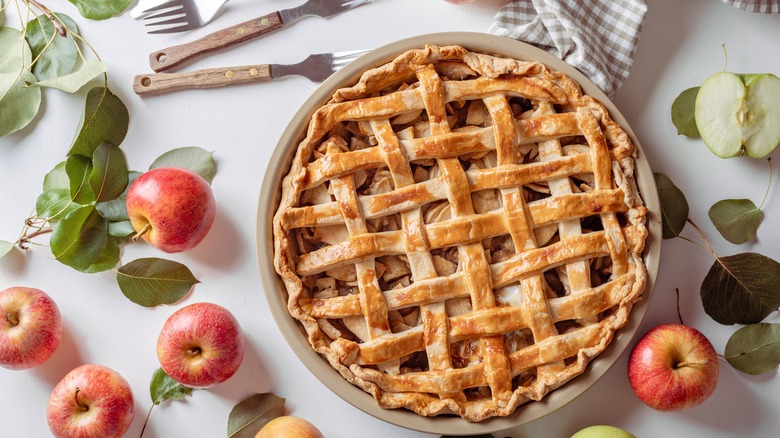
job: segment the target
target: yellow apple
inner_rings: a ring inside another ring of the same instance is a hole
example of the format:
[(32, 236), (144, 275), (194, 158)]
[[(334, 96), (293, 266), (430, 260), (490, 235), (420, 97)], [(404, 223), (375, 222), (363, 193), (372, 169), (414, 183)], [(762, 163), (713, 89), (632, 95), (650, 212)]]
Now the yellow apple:
[(634, 435), (622, 429), (613, 426), (605, 425), (594, 425), (583, 429), (574, 434), (571, 438), (636, 438)]
[(321, 432), (309, 422), (301, 418), (292, 416), (282, 416), (274, 419), (268, 423), (256, 434), (255, 438), (283, 438), (287, 437), (304, 438), (324, 438)]

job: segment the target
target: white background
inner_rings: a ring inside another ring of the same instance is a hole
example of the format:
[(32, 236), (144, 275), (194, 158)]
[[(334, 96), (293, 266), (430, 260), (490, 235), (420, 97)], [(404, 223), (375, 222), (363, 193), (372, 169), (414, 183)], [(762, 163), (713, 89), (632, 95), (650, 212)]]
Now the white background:
[[(63, 341), (49, 362), (27, 372), (0, 369), (0, 437), (49, 437), (44, 413), (51, 389), (71, 369), (83, 363), (100, 363), (116, 369), (130, 382), (136, 397), (136, 418), (127, 436), (138, 436), (149, 404), (149, 380), (156, 367), (155, 340), (165, 319), (178, 308), (199, 301), (212, 301), (231, 309), (246, 332), (247, 353), (239, 372), (222, 386), (196, 393), (184, 402), (165, 403), (154, 410), (145, 438), (180, 436), (224, 437), (229, 409), (252, 393), (271, 391), (287, 399), (287, 412), (310, 420), (329, 437), (386, 436), (425, 436), (376, 420), (336, 397), (305, 369), (283, 339), (268, 310), (255, 259), (255, 212), (260, 185), (268, 158), (286, 124), (317, 85), (300, 78), (216, 90), (183, 92), (141, 99), (132, 92), (132, 76), (150, 71), (146, 56), (154, 50), (188, 41), (225, 26), (298, 4), (299, 0), (233, 0), (210, 26), (190, 33), (162, 36), (146, 35), (142, 24), (125, 15), (102, 22), (85, 21), (69, 2), (43, 1), (47, 5), (76, 19), (83, 35), (109, 65), (109, 86), (127, 105), (132, 120), (123, 147), (131, 168), (145, 170), (155, 157), (172, 148), (195, 145), (214, 151), (219, 168), (213, 186), (220, 211), (211, 232), (197, 249), (169, 257), (187, 264), (201, 282), (181, 304), (144, 309), (123, 298), (112, 273), (85, 275), (54, 261), (45, 245), (0, 259), (0, 289), (20, 284), (43, 289), (58, 302), (65, 324)], [(701, 84), (708, 76), (725, 68), (723, 43), (728, 51), (727, 71), (780, 74), (780, 17), (746, 13), (713, 0), (651, 0), (632, 73), (613, 99), (637, 134), (653, 169), (668, 174), (687, 195), (692, 217), (702, 228), (717, 252), (723, 255), (752, 250), (780, 260), (780, 211), (776, 178), (772, 183), (757, 241), (735, 247), (721, 238), (706, 216), (714, 202), (728, 198), (749, 198), (759, 205), (770, 177), (765, 160), (716, 158), (702, 143), (677, 136), (669, 117), (672, 100), (684, 89)], [(744, 376), (722, 360), (719, 385), (713, 397), (699, 407), (680, 413), (658, 413), (640, 403), (626, 381), (626, 354), (604, 377), (583, 395), (554, 414), (523, 427), (495, 435), (565, 437), (587, 425), (607, 423), (625, 428), (640, 436), (776, 436), (779, 429), (780, 382), (774, 372), (756, 377)], [(193, 63), (188, 69), (270, 62), (296, 62), (310, 53), (377, 47), (404, 37), (439, 31), (486, 31), (502, 0), (487, 0), (460, 7), (437, 0), (378, 0), (373, 4), (329, 20), (309, 18), (277, 33)], [(44, 175), (66, 155), (83, 109), (84, 96), (46, 90), (39, 117), (26, 129), (0, 140), (0, 239), (15, 240), (34, 204)], [(658, 324), (676, 321), (675, 289), (679, 287), (684, 321), (706, 333), (720, 353), (735, 327), (719, 326), (703, 312), (698, 288), (713, 259), (707, 251), (683, 240), (664, 241), (659, 278), (641, 333)], [(166, 256), (143, 243), (125, 247), (122, 258), (126, 262), (142, 256)], [(13, 0), (5, 24), (19, 28)], [(689, 228), (684, 234), (700, 243), (699, 237)], [(780, 322), (774, 313), (769, 321)]]

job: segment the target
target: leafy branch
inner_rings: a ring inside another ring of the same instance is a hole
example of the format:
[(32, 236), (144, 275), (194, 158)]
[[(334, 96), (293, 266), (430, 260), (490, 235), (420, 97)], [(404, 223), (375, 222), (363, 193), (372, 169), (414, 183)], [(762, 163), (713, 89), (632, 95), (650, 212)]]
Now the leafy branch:
[[(26, 127), (38, 114), (42, 98), (41, 88), (50, 88), (74, 94), (101, 74), (103, 78), (103, 87), (108, 88), (107, 68), (94, 49), (79, 33), (77, 24), (65, 14), (54, 12), (38, 0), (13, 0), (20, 23), (20, 28), (0, 27), (0, 106), (11, 109), (0, 113), (0, 137), (16, 132)], [(85, 18), (93, 18), (91, 10), (98, 7), (106, 12), (106, 17), (118, 15), (128, 6), (130, 0), (112, 0), (101, 2), (90, 0), (73, 0), (90, 6), (85, 9), (79, 8)], [(94, 57), (88, 59), (82, 51), (81, 44), (88, 47)], [(10, 3), (3, 3), (0, 13), (4, 13)]]
[(158, 405), (167, 400), (182, 400), (186, 397), (192, 395), (192, 388), (184, 386), (170, 377), (162, 368), (158, 368), (153, 373), (150, 385), (150, 392), (152, 403), (147, 413), (139, 438), (142, 437), (149, 421), (153, 408)]
[[(21, 233), (15, 242), (0, 241), (0, 258), (17, 247), (25, 251), (34, 245), (44, 246), (37, 240), (47, 235), (49, 248), (56, 260), (86, 274), (115, 270), (118, 286), (126, 297), (137, 304), (150, 307), (175, 302), (183, 298), (198, 281), (186, 266), (176, 262), (157, 258), (138, 259), (120, 267), (120, 249), (136, 231), (129, 220), (125, 205), (128, 187), (142, 173), (129, 170), (121, 146), (129, 127), (129, 113), (123, 102), (108, 87), (107, 67), (93, 47), (79, 34), (77, 24), (67, 15), (52, 11), (39, 0), (14, 0), (22, 30), (0, 26), (0, 133), (0, 137), (19, 131), (34, 119), (40, 107), (42, 88), (51, 88), (70, 93), (76, 93), (102, 74), (103, 85), (91, 87), (86, 93), (82, 120), (65, 159), (54, 167), (44, 178), (42, 192), (36, 200), (34, 212), (25, 220)], [(160, 157), (152, 166), (166, 165), (188, 168), (199, 173), (209, 182), (214, 178), (215, 168), (211, 153), (196, 147), (174, 149)], [(132, 0), (71, 0), (84, 18), (100, 20), (112, 17), (124, 11)], [(81, 45), (86, 46), (92, 54), (88, 59)], [(2, 2), (0, 13), (10, 4)]]
[[(689, 209), (685, 196), (668, 177), (656, 172), (655, 177), (661, 202), (663, 235), (664, 239), (679, 237), (695, 244), (692, 240), (680, 235), (686, 224), (691, 224), (706, 245), (715, 260), (702, 282), (700, 294), (705, 312), (718, 323), (726, 325), (741, 324), (747, 325), (733, 334), (727, 345), (724, 356), (730, 364), (741, 371), (752, 374), (769, 371), (780, 365), (780, 333), (775, 324), (764, 324), (760, 322), (780, 307), (780, 289), (776, 288), (780, 281), (780, 263), (764, 255), (752, 252), (740, 253), (729, 256), (719, 256), (711, 246), (702, 230), (688, 217)], [(748, 228), (754, 239), (759, 222), (743, 220), (731, 220), (735, 232), (742, 235), (740, 228)], [(717, 227), (718, 222), (712, 219)]]

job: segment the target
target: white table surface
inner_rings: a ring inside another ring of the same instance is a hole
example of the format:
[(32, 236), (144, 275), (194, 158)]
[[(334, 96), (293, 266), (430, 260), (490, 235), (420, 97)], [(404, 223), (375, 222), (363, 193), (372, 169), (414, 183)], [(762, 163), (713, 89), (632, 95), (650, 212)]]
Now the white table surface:
[[(178, 308), (205, 300), (225, 306), (235, 314), (246, 333), (247, 353), (239, 372), (225, 383), (207, 391), (198, 391), (184, 402), (168, 402), (154, 409), (145, 438), (183, 436), (224, 437), (229, 409), (252, 393), (271, 391), (287, 399), (287, 413), (309, 419), (329, 437), (389, 436), (428, 436), (378, 421), (336, 397), (304, 367), (283, 339), (267, 307), (255, 257), (255, 208), (267, 161), (286, 124), (316, 86), (302, 78), (289, 78), (269, 83), (205, 91), (189, 91), (142, 99), (131, 91), (132, 76), (149, 71), (147, 54), (276, 9), (295, 6), (299, 0), (233, 0), (219, 17), (206, 28), (186, 34), (146, 35), (142, 24), (125, 15), (102, 22), (85, 21), (69, 2), (43, 2), (77, 20), (83, 35), (109, 65), (109, 86), (127, 104), (132, 122), (123, 146), (131, 168), (144, 170), (160, 153), (176, 147), (195, 145), (214, 151), (219, 170), (213, 185), (219, 211), (214, 227), (203, 243), (194, 250), (169, 257), (187, 264), (202, 282), (183, 303), (148, 310), (131, 303), (120, 293), (112, 273), (83, 275), (55, 261), (46, 246), (0, 259), (0, 289), (20, 284), (45, 290), (56, 300), (64, 317), (64, 337), (50, 361), (30, 371), (0, 370), (0, 437), (49, 437), (44, 413), (51, 389), (69, 370), (83, 363), (100, 363), (116, 369), (131, 383), (136, 399), (136, 417), (127, 436), (138, 436), (149, 404), (149, 380), (157, 365), (155, 341), (165, 319)], [(687, 195), (692, 216), (721, 255), (753, 250), (780, 260), (780, 211), (776, 176), (764, 209), (765, 219), (756, 241), (737, 247), (722, 240), (706, 216), (712, 203), (725, 198), (749, 198), (760, 204), (768, 183), (768, 167), (763, 160), (715, 158), (702, 143), (677, 136), (669, 117), (671, 104), (678, 93), (724, 68), (723, 43), (728, 48), (728, 71), (780, 73), (780, 17), (746, 13), (713, 0), (651, 0), (632, 72), (614, 99), (638, 136), (653, 168), (670, 176)], [(774, 372), (758, 377), (745, 376), (722, 361), (718, 389), (702, 406), (678, 413), (659, 413), (641, 404), (628, 385), (625, 353), (613, 368), (586, 393), (551, 416), (495, 436), (530, 437), (565, 437), (590, 424), (613, 424), (627, 429), (639, 436), (777, 436), (780, 425), (780, 381)], [(374, 4), (328, 20), (310, 18), (280, 32), (197, 61), (188, 69), (267, 62), (296, 62), (309, 53), (376, 47), (404, 37), (439, 31), (486, 31), (502, 0), (484, 0), (468, 6), (451, 5), (440, 0), (378, 0)], [(40, 191), (43, 176), (66, 155), (83, 109), (84, 98), (46, 89), (39, 117), (25, 130), (0, 140), (0, 239), (15, 240)], [(720, 353), (734, 328), (717, 325), (703, 312), (698, 288), (713, 259), (705, 250), (681, 240), (664, 241), (658, 282), (641, 333), (658, 324), (677, 321), (674, 288), (680, 288), (683, 320), (704, 332)], [(122, 258), (126, 262), (142, 256), (166, 256), (145, 244), (126, 246)], [(19, 26), (12, 6), (7, 10), (6, 25)], [(698, 241), (690, 228), (685, 234)]]

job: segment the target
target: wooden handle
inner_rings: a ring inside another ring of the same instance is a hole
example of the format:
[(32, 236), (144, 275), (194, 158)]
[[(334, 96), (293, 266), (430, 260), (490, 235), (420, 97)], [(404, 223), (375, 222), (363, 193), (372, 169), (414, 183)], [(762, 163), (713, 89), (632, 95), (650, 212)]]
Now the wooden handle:
[(266, 64), (245, 66), (207, 69), (176, 73), (159, 73), (144, 75), (137, 75), (134, 80), (133, 89), (138, 95), (157, 94), (185, 89), (200, 89), (213, 88), (237, 84), (266, 81), (272, 78), (270, 65)]
[(220, 30), (188, 43), (170, 47), (151, 53), (149, 59), (152, 70), (159, 72), (167, 70), (202, 55), (238, 44), (281, 28), (284, 26), (279, 12), (273, 12), (262, 17), (257, 18)]

